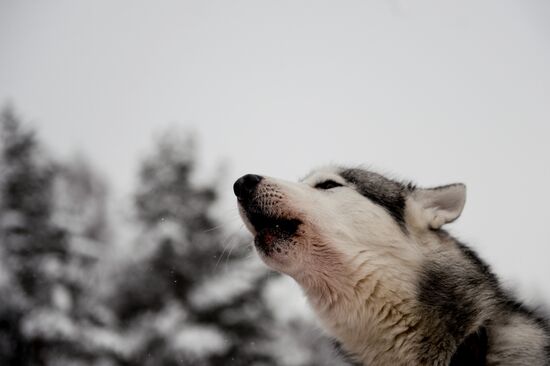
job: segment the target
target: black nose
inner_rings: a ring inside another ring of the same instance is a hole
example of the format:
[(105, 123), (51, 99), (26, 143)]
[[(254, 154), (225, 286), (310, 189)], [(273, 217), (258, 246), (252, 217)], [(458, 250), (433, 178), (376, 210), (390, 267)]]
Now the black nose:
[(259, 183), (263, 178), (262, 176), (251, 174), (247, 174), (238, 179), (234, 184), (233, 187), (234, 192), (237, 198), (241, 199), (245, 199), (252, 194)]

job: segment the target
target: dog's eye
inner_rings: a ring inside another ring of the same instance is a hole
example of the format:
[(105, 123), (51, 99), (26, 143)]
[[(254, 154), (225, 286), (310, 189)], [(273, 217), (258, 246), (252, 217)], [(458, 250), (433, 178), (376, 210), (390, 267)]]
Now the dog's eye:
[(314, 188), (318, 189), (327, 190), (329, 189), (343, 186), (343, 185), (332, 180), (326, 180), (315, 185)]

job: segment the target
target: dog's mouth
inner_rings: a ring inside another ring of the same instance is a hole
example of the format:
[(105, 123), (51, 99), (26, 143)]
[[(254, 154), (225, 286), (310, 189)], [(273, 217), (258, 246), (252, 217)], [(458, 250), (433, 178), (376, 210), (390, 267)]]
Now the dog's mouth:
[(246, 210), (246, 216), (252, 227), (254, 228), (255, 234), (254, 242), (257, 248), (267, 255), (271, 254), (275, 250), (280, 251), (280, 243), (289, 240), (295, 236), (301, 223), (301, 220), (294, 218), (287, 218), (279, 217), (261, 212), (257, 212)]

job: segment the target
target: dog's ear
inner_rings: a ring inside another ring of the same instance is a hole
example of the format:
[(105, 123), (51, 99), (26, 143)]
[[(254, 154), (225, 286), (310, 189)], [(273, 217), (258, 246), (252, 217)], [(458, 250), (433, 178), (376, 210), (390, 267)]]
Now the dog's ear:
[(451, 222), (457, 219), (463, 210), (466, 198), (466, 186), (461, 183), (425, 189), (415, 189), (412, 193), (412, 197), (420, 206), (430, 228), (434, 229), (438, 229), (443, 225)]

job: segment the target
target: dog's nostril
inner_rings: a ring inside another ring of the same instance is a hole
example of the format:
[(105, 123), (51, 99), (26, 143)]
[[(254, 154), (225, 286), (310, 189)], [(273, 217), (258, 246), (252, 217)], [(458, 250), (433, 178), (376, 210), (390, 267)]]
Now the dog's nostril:
[(238, 179), (234, 184), (233, 188), (235, 195), (239, 198), (244, 198), (249, 195), (254, 191), (256, 187), (263, 178), (262, 176), (251, 174), (247, 174)]

